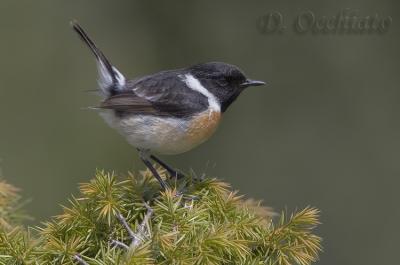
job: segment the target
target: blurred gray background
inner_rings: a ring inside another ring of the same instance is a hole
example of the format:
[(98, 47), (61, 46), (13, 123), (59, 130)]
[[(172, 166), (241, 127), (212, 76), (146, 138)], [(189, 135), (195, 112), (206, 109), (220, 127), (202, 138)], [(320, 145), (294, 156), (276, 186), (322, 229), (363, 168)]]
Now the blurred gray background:
[[(113, 63), (128, 77), (136, 77), (166, 69), (183, 67), (200, 62), (223, 61), (238, 65), (251, 77), (270, 82), (269, 86), (248, 89), (228, 111), (216, 135), (205, 144), (186, 154), (164, 158), (176, 167), (223, 178), (244, 194), (259, 199), (278, 210), (301, 208), (311, 204), (322, 211), (322, 225), (317, 231), (324, 239), (324, 251), (318, 264), (364, 265), (397, 264), (400, 212), (399, 208), (400, 146), (400, 72), (399, 1), (266, 1), (94, 1), (28, 1), (2, 0), (0, 4), (0, 157), (4, 178), (21, 188), (25, 198), (32, 198), (27, 210), (35, 218), (34, 225), (61, 211), (60, 207), (72, 193), (77, 193), (77, 183), (89, 180), (97, 168), (111, 170), (124, 174), (129, 170), (143, 169), (134, 150), (93, 111), (83, 110), (84, 106), (97, 105), (97, 97), (83, 91), (96, 87), (96, 70), (93, 57), (68, 26), (72, 18), (79, 20)], [(282, 12), (288, 27), (298, 13), (310, 9), (318, 16), (335, 15), (346, 7), (358, 10), (360, 16), (372, 15), (391, 16), (394, 21), (386, 34), (355, 35), (298, 35), (289, 28), (280, 35), (261, 35), (256, 28), (257, 18), (274, 10)]]

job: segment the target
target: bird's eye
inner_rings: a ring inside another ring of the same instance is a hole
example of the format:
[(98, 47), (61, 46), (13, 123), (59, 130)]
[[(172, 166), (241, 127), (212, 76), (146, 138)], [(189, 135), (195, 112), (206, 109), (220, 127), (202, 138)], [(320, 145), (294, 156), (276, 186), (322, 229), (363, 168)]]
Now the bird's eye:
[(239, 75), (233, 74), (229, 74), (231, 75), (226, 75), (225, 78), (226, 82), (230, 83), (231, 84), (236, 83), (240, 83), (241, 80), (241, 76)]
[(229, 83), (233, 81), (234, 79), (232, 76), (228, 75), (226, 76), (225, 77), (225, 81)]

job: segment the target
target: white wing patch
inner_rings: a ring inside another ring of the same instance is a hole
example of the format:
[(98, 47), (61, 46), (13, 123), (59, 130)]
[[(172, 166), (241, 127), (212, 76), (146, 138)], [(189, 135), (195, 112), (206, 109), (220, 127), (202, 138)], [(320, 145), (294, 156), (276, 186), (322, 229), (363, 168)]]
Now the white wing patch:
[(147, 99), (149, 101), (151, 101), (155, 102), (160, 99), (163, 95), (162, 93), (151, 95), (153, 96), (146, 95), (146, 87), (143, 87), (139, 85), (139, 86), (134, 87), (132, 90), (134, 93), (140, 97)]
[(205, 96), (207, 97), (209, 105), (211, 110), (218, 112), (220, 112), (220, 104), (215, 96), (204, 87), (197, 78), (190, 74), (186, 74), (183, 79), (183, 80), (187, 85), (190, 88), (195, 91), (199, 92)]

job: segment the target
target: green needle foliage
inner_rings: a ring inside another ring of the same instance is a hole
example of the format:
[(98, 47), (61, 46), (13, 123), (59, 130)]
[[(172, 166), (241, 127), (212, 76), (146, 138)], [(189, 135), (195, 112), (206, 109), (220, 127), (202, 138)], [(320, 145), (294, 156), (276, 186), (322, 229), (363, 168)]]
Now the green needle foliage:
[[(163, 192), (148, 170), (137, 175), (130, 174), (120, 181), (115, 174), (98, 171), (94, 179), (87, 183), (80, 185), (80, 196), (72, 198), (61, 214), (36, 229), (33, 237), (29, 231), (11, 223), (14, 203), (0, 205), (1, 216), (4, 220), (0, 226), (0, 264), (63, 264), (100, 265), (119, 264), (123, 265), (144, 264), (208, 264), (242, 264), (253, 265), (257, 264), (282, 265), (296, 264), (301, 265), (310, 264), (316, 260), (321, 249), (319, 237), (311, 232), (318, 223), (318, 209), (306, 208), (289, 216), (282, 212), (279, 221), (274, 222), (273, 214), (270, 210), (251, 200), (246, 200), (236, 192), (232, 192), (228, 184), (215, 179), (208, 178), (200, 180), (189, 176), (179, 180), (167, 180), (170, 188)], [(16, 194), (11, 187), (8, 191), (17, 199)], [(160, 174), (166, 179), (165, 172), (159, 170)]]
[(13, 223), (15, 223), (27, 218), (24, 214), (21, 209), (22, 204), (21, 199), (18, 193), (18, 189), (4, 181), (0, 179), (0, 227), (11, 229)]

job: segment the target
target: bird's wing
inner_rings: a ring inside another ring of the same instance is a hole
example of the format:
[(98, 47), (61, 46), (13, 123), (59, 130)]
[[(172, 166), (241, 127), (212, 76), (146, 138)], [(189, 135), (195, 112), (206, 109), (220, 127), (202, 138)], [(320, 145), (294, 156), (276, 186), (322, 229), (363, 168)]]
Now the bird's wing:
[(133, 93), (129, 93), (125, 92), (125, 93), (118, 94), (110, 97), (103, 101), (99, 107), (105, 109), (112, 109), (122, 113), (149, 114), (153, 114), (157, 111), (150, 102), (144, 98), (140, 97)]
[(125, 113), (136, 113), (163, 116), (186, 117), (205, 110), (208, 108), (208, 99), (202, 94), (187, 87), (184, 81), (179, 78), (178, 74), (172, 70), (168, 72), (162, 72), (133, 81), (128, 81), (125, 89), (120, 93), (110, 97), (103, 101), (100, 107), (114, 110)]

